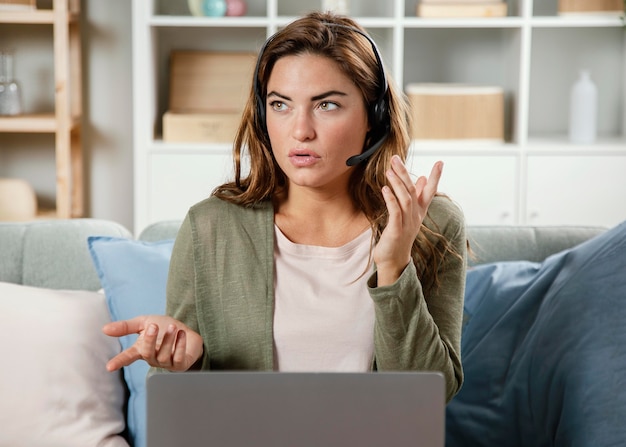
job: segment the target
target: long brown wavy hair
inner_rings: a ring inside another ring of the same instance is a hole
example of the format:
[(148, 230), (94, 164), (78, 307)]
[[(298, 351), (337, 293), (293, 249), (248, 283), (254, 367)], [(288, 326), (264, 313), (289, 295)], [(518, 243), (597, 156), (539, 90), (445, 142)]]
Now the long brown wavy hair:
[[(224, 200), (243, 206), (253, 206), (261, 201), (270, 200), (276, 195), (285, 191), (288, 181), (275, 159), (263, 120), (259, 115), (259, 107), (265, 108), (265, 104), (257, 104), (260, 98), (265, 101), (267, 83), (275, 63), (282, 57), (306, 53), (323, 56), (335, 61), (337, 65), (355, 84), (360, 90), (368, 109), (379, 99), (382, 88), (381, 70), (370, 42), (351, 27), (366, 32), (363, 28), (350, 18), (329, 13), (313, 12), (294, 21), (278, 32), (267, 41), (259, 57), (255, 76), (234, 143), (234, 181), (223, 184), (213, 191), (214, 195)], [(387, 97), (390, 124), (388, 136), (382, 146), (365, 162), (360, 163), (353, 168), (349, 183), (349, 191), (356, 207), (366, 215), (373, 229), (373, 244), (378, 240), (388, 221), (388, 214), (381, 190), (387, 182), (385, 172), (389, 168), (392, 156), (397, 155), (406, 160), (410, 142), (408, 105), (405, 97), (392, 82), (388, 82)], [(427, 269), (427, 265), (439, 266), (444, 256), (452, 248), (443, 236), (430, 230), (423, 225), (412, 248), (412, 258), (423, 281), (438, 284), (437, 268)], [(244, 175), (241, 170), (247, 152), (250, 171)], [(365, 149), (371, 144), (371, 137), (366, 137)]]

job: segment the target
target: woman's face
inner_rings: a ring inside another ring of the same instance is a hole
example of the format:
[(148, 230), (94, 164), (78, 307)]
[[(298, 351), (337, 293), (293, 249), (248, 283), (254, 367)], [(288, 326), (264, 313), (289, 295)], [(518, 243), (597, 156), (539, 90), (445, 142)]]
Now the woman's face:
[(367, 111), (361, 93), (352, 80), (342, 73), (334, 60), (318, 55), (303, 54), (283, 57), (275, 63), (267, 84), (266, 121), (273, 152), (278, 164), (289, 180), (290, 188), (301, 187), (335, 190), (339, 188), (347, 189), (348, 181), (352, 168), (346, 165), (346, 160), (351, 156), (361, 154), (368, 127)]

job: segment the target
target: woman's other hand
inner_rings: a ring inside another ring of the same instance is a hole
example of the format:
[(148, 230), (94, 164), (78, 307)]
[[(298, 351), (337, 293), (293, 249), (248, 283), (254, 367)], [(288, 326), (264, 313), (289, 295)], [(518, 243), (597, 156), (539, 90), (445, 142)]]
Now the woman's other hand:
[(397, 280), (404, 269), (411, 260), (411, 248), (432, 200), (436, 194), (443, 167), (442, 161), (435, 163), (428, 178), (421, 176), (413, 183), (409, 173), (399, 156), (393, 156), (391, 166), (387, 173), (389, 184), (382, 189), (384, 199), (388, 210), (389, 220), (374, 250), (374, 261), (377, 267), (378, 285), (382, 286), (391, 284)]
[(145, 360), (149, 365), (166, 369), (172, 371), (186, 371), (199, 359), (203, 352), (203, 343), (200, 335), (179, 321), (169, 316), (153, 315), (136, 317), (132, 319), (108, 323), (103, 328), (103, 332), (108, 335), (118, 337), (134, 334), (139, 334), (134, 344), (111, 359), (106, 366), (108, 371), (114, 371), (129, 365), (135, 361), (141, 359)]

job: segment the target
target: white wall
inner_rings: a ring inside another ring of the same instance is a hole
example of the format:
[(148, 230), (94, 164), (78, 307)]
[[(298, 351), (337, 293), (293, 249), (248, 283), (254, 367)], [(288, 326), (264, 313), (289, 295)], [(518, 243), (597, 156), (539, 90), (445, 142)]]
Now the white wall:
[[(131, 6), (130, 0), (83, 0), (82, 14), (84, 111), (83, 144), (85, 160), (86, 204), (86, 216), (117, 221), (129, 229), (133, 228), (132, 75)], [(53, 110), (54, 92), (52, 45), (52, 27), (48, 25), (4, 25), (0, 26), (0, 48), (15, 50), (15, 75), (22, 86), (26, 112), (47, 111)], [(17, 177), (26, 179), (34, 186), (41, 204), (54, 204), (55, 190), (54, 137), (46, 134), (0, 134), (0, 177)]]
[(84, 85), (85, 95), (84, 143), (87, 154), (88, 190), (88, 210), (91, 217), (113, 220), (133, 229), (133, 157), (132, 134), (132, 79), (131, 2), (127, 0), (83, 0)]

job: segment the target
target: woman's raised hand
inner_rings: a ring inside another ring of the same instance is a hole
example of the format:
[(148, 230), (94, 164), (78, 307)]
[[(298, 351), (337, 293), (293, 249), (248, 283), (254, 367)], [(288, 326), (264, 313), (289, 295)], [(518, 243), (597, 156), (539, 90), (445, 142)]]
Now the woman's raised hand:
[(387, 172), (388, 186), (383, 187), (382, 191), (389, 215), (389, 220), (374, 250), (373, 257), (377, 267), (379, 286), (391, 284), (395, 282), (411, 259), (411, 248), (432, 200), (436, 194), (443, 167), (443, 162), (436, 162), (428, 178), (421, 175), (414, 184), (404, 164), (398, 156), (393, 156), (390, 168)]
[(118, 337), (133, 334), (139, 334), (134, 344), (111, 359), (106, 366), (109, 371), (114, 371), (129, 365), (135, 361), (141, 359), (145, 360), (149, 365), (166, 369), (172, 371), (186, 371), (200, 358), (203, 352), (203, 343), (200, 335), (181, 322), (169, 316), (157, 315), (150, 315), (136, 317), (131, 319), (108, 323), (103, 328), (103, 332), (108, 335)]

